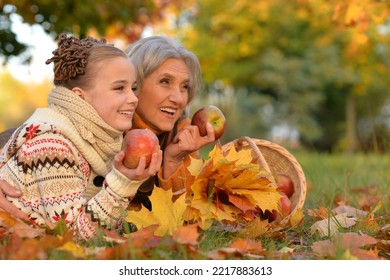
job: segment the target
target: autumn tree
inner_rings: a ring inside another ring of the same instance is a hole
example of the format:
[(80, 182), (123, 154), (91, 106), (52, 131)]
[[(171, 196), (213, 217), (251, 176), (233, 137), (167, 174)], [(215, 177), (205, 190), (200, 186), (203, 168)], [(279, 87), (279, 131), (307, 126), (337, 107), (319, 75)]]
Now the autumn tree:
[(158, 1), (149, 0), (137, 1), (117, 0), (114, 2), (103, 0), (85, 0), (81, 1), (75, 0), (8, 0), (6, 1), (0, 0), (0, 55), (6, 59), (10, 56), (17, 56), (24, 52), (28, 47), (26, 44), (19, 42), (14, 30), (12, 30), (11, 19), (12, 15), (16, 14), (22, 17), (24, 22), (32, 25), (35, 24), (41, 25), (46, 32), (56, 38), (59, 33), (66, 32), (70, 32), (83, 37), (93, 30), (101, 36), (114, 37), (119, 37), (129, 43), (139, 38), (143, 30), (146, 25), (160, 20), (163, 11), (165, 7), (170, 1)]
[(369, 103), (373, 106), (370, 110), (377, 113), (388, 91), (387, 83), (389, 68), (383, 61), (383, 55), (390, 53), (386, 46), (389, 39), (388, 34), (378, 32), (378, 28), (383, 25), (390, 12), (390, 3), (383, 1), (345, 1), (341, 4), (337, 1), (312, 0), (236, 1), (199, 0), (179, 15), (187, 20), (178, 20), (178, 34), (188, 47), (196, 52), (201, 60), (205, 81), (211, 84), (217, 80), (235, 88), (246, 88), (248, 92), (269, 97), (263, 107), (272, 105), (273, 114), (268, 116), (272, 121), (271, 125), (286, 125), (298, 130), (302, 142), (320, 149), (331, 150), (338, 146), (351, 151), (356, 150), (358, 145), (356, 132), (358, 120), (363, 117), (362, 105)]

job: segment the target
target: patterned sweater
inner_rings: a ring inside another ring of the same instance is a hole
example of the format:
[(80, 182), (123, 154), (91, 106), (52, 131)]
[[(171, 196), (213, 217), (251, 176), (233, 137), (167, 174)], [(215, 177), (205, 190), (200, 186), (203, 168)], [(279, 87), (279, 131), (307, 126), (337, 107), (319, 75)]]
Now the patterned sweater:
[[(119, 225), (126, 214), (126, 209), (129, 204), (129, 198), (133, 197), (142, 182), (130, 180), (114, 168), (110, 171), (90, 144), (80, 137), (76, 131), (72, 131), (72, 125), (69, 120), (60, 114), (50, 109), (38, 109), (28, 121), (16, 130), (8, 144), (3, 148), (0, 159), (0, 178), (4, 179), (11, 184), (16, 186), (23, 192), (23, 196), (19, 198), (7, 198), (15, 205), (30, 217), (32, 221), (40, 225), (53, 226), (60, 218), (64, 219), (68, 227), (75, 230), (76, 239), (89, 240), (96, 236), (99, 226), (113, 230)], [(89, 196), (87, 190), (93, 190)]]

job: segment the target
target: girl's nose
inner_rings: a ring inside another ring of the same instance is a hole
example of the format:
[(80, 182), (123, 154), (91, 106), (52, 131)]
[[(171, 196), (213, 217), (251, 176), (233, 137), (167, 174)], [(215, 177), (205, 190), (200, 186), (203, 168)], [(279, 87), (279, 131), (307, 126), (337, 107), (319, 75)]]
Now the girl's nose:
[(130, 103), (138, 103), (138, 98), (134, 93), (133, 91), (130, 91), (127, 98), (127, 102)]

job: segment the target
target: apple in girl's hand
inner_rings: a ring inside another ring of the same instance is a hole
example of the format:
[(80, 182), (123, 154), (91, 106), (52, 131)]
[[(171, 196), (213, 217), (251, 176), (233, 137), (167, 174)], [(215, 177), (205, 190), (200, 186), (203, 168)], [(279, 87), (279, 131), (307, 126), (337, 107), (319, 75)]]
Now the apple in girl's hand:
[(159, 141), (157, 137), (151, 130), (147, 129), (131, 129), (125, 136), (123, 142), (122, 148), (125, 152), (125, 157), (123, 163), (127, 168), (134, 169), (138, 166), (139, 161), (144, 155), (146, 158), (146, 167), (150, 165), (152, 155), (160, 150)]
[(206, 136), (207, 134), (206, 127), (206, 123), (209, 122), (213, 126), (215, 133), (215, 140), (217, 140), (221, 137), (224, 132), (226, 125), (226, 119), (224, 115), (218, 107), (211, 105), (200, 108), (198, 111), (196, 111), (192, 118), (191, 124), (198, 126), (199, 130), (201, 136)]
[(290, 177), (286, 175), (282, 174), (276, 177), (277, 190), (284, 193), (285, 194), (290, 198), (293, 195), (294, 191), (294, 185)]

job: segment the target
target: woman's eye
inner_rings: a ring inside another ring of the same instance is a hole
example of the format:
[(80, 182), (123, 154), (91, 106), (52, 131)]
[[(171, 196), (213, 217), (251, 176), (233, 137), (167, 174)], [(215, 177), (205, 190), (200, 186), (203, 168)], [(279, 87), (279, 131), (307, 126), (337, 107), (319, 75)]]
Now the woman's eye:
[(160, 82), (164, 84), (169, 84), (169, 79), (162, 79)]

